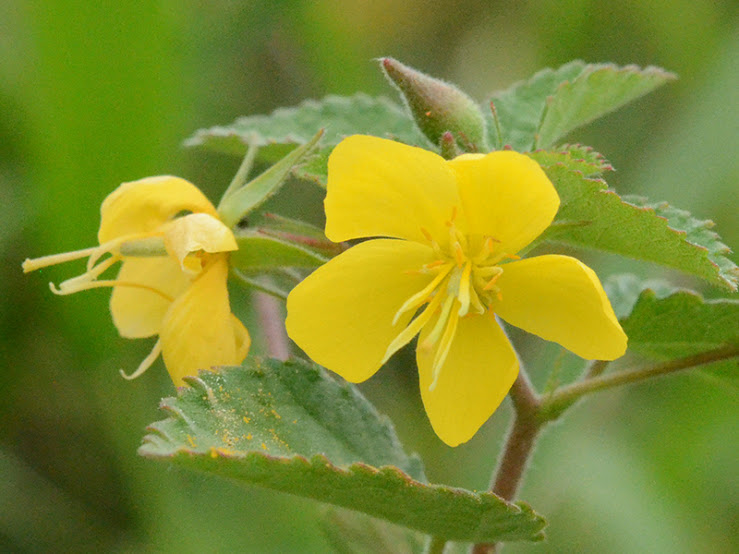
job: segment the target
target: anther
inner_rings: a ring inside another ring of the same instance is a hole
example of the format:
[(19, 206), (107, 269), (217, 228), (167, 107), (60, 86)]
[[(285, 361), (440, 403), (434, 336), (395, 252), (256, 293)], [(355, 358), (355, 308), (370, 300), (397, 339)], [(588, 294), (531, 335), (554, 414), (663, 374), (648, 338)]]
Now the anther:
[(454, 242), (454, 253), (456, 262), (458, 267), (463, 267), (464, 263), (464, 253), (461, 244), (458, 242)]
[(482, 290), (490, 290), (494, 287), (496, 282), (500, 277), (502, 275), (503, 271), (502, 270), (494, 276), (492, 278), (485, 286)]

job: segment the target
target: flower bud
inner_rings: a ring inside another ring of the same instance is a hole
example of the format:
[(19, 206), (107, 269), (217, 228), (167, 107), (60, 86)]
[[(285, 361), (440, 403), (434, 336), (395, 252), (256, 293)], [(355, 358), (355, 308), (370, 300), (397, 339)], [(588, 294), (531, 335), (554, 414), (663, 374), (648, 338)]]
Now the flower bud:
[(392, 58), (381, 58), (381, 65), (388, 79), (398, 88), (405, 100), (419, 128), (435, 145), (441, 145), (444, 133), (451, 132), (458, 147), (464, 152), (486, 151), (484, 117), (476, 103), (468, 96), (453, 85), (426, 75), (407, 66)]

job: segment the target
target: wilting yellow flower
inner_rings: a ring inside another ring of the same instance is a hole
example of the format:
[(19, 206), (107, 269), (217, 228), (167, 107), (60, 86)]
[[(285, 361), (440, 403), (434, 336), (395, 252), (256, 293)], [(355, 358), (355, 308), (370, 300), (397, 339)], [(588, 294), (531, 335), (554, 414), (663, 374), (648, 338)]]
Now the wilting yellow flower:
[[(227, 288), (228, 252), (238, 249), (233, 233), (218, 218), (216, 210), (200, 190), (186, 180), (164, 175), (122, 184), (105, 199), (101, 207), (101, 222), (98, 234), (99, 246), (88, 249), (24, 261), (23, 268), (25, 272), (76, 259), (88, 258), (86, 272), (51, 289), (58, 294), (69, 294), (98, 287), (113, 287), (110, 306), (113, 321), (122, 337), (131, 338), (159, 337), (151, 352), (131, 376), (137, 376), (150, 367), (160, 353), (175, 385), (184, 384), (183, 377), (195, 374), (197, 369), (220, 365), (240, 364), (248, 352), (250, 340), (247, 330), (231, 312)], [(117, 278), (113, 280), (97, 280), (101, 274), (118, 262), (122, 262)]]
[(372, 376), (391, 355), (420, 333), (416, 352), (422, 398), (432, 426), (440, 438), (452, 447), (469, 440), (500, 404), (518, 374), (517, 356), (494, 316), (563, 346), (583, 358), (612, 360), (624, 354), (627, 339), (594, 272), (573, 257), (546, 255), (518, 261), (516, 253), (529, 244), (550, 225), (559, 207), (559, 196), (538, 163), (517, 152), (499, 151), (484, 155), (464, 155), (448, 162), (434, 153), (376, 137), (352, 136), (340, 143), (329, 158), (326, 209), (326, 235), (333, 241), (382, 236), (354, 246), (314, 272), (293, 290), (287, 301), (287, 329), (290, 336), (312, 359), (355, 383)]

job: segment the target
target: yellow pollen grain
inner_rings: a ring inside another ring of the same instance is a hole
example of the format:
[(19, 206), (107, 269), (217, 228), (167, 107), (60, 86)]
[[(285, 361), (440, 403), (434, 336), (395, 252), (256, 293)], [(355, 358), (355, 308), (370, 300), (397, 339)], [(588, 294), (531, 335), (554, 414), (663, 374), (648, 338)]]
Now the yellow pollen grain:
[(440, 266), (445, 264), (446, 263), (443, 259), (439, 259), (422, 266), (426, 269), (433, 269)]
[(246, 439), (248, 440), (252, 440), (253, 439), (253, 435), (250, 433), (246, 435)]
[(497, 274), (484, 286), (483, 290), (491, 290), (494, 286), (496, 282), (500, 277), (503, 273), (501, 272)]
[(263, 441), (261, 444), (261, 448), (266, 451), (267, 449), (267, 447), (265, 443)]
[(454, 246), (455, 261), (456, 261), (458, 267), (463, 267), (464, 263), (464, 253), (462, 248), (460, 244), (457, 242)]
[(196, 443), (191, 435), (187, 434), (187, 439), (192, 448), (196, 448)]
[(273, 409), (272, 408), (271, 412), (273, 416), (277, 419), (281, 419), (281, 416)]
[(251, 420), (252, 419), (246, 416), (244, 416), (243, 419), (244, 423), (249, 424)]

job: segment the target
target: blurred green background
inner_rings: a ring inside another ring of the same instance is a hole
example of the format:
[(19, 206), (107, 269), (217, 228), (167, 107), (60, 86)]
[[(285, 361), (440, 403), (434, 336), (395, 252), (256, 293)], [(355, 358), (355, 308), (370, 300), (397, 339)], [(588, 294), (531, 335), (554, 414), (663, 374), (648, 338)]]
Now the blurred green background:
[[(609, 180), (618, 190), (666, 200), (715, 222), (727, 245), (738, 247), (739, 10), (734, 0), (627, 0), (615, 4), (590, 0), (512, 2), (469, 0), (455, 2), (288, 0), (269, 2), (208, 1), (68, 2), (41, 0), (0, 2), (0, 335), (3, 366), (0, 375), (0, 551), (328, 552), (317, 503), (238, 485), (142, 459), (135, 454), (148, 423), (162, 418), (157, 401), (175, 392), (160, 362), (134, 383), (119, 378), (118, 368), (133, 369), (149, 350), (150, 342), (120, 340), (108, 316), (106, 290), (58, 298), (46, 286), (76, 274), (78, 266), (52, 268), (24, 277), (19, 266), (24, 258), (94, 245), (100, 201), (121, 182), (166, 172), (191, 179), (216, 200), (238, 165), (238, 160), (181, 148), (182, 140), (199, 127), (228, 123), (240, 115), (261, 113), (311, 97), (360, 91), (393, 96), (372, 58), (387, 55), (456, 83), (480, 100), (545, 66), (557, 66), (572, 59), (660, 65), (679, 74), (680, 80), (572, 136), (604, 153), (618, 170)], [(545, 545), (512, 545), (509, 552), (738, 552), (737, 391), (696, 372), (590, 397), (543, 437), (520, 496), (551, 520)], [(423, 456), (431, 480), (477, 489), (485, 489), (510, 413), (505, 405), (470, 443), (451, 450), (434, 437), (420, 407), (416, 376), (391, 365), (362, 388), (393, 420), (405, 445)], [(701, 288), (709, 297), (723, 294), (684, 277), (648, 266), (588, 255), (602, 276), (625, 270)], [(543, 355), (553, 352), (535, 344), (523, 354), (538, 384), (546, 379)], [(301, 188), (302, 195), (318, 198), (318, 190)], [(237, 312), (249, 311), (240, 296)]]

